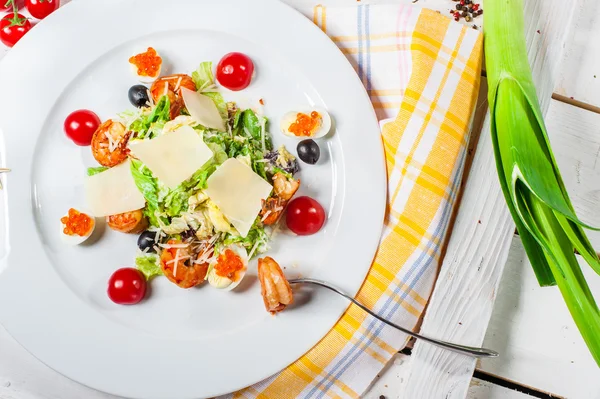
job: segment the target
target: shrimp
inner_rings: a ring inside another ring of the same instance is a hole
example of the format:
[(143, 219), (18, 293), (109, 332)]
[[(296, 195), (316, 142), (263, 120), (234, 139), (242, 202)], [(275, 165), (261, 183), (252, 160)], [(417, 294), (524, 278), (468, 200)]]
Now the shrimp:
[(147, 228), (149, 223), (142, 210), (133, 211), (109, 216), (106, 218), (108, 226), (112, 229), (119, 232), (130, 234), (138, 234), (142, 232)]
[(203, 283), (208, 271), (209, 263), (201, 260), (206, 250), (199, 253), (194, 261), (193, 254), (190, 249), (190, 247), (178, 240), (169, 240), (167, 244), (173, 246), (162, 251), (160, 264), (162, 270), (167, 278), (172, 282), (182, 288), (187, 289), (194, 287)]
[(270, 314), (275, 314), (284, 310), (289, 305), (293, 303), (293, 296), (291, 287), (284, 275), (280, 267), (276, 261), (269, 257), (258, 260), (258, 275), (261, 286), (261, 291), (266, 309)]
[(158, 102), (163, 95), (167, 95), (171, 105), (170, 108), (170, 116), (172, 120), (180, 114), (185, 105), (181, 96), (181, 88), (185, 87), (190, 90), (196, 91), (196, 86), (193, 80), (189, 75), (183, 74), (174, 74), (157, 79), (150, 88), (150, 92), (155, 102)]
[(300, 180), (288, 179), (281, 173), (276, 173), (273, 178), (273, 183), (275, 196), (270, 198), (266, 201), (263, 201), (263, 207), (260, 214), (264, 225), (273, 225), (277, 222), (291, 199), (300, 187)]
[(93, 135), (91, 144), (92, 148), (92, 153), (95, 159), (102, 165), (108, 167), (113, 167), (123, 162), (127, 159), (128, 151), (126, 147), (131, 133), (126, 131), (126, 127), (121, 123), (109, 119), (98, 127)]

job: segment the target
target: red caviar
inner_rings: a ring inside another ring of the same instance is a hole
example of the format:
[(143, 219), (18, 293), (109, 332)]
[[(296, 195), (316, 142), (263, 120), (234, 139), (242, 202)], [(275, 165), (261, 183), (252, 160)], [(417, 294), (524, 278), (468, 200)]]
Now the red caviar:
[(162, 63), (162, 59), (157, 53), (155, 49), (150, 46), (147, 51), (143, 53), (138, 54), (134, 56), (130, 57), (129, 62), (137, 67), (137, 74), (140, 76), (145, 76), (153, 78), (158, 76)]
[(228, 278), (233, 281), (236, 281), (238, 272), (244, 270), (244, 264), (239, 256), (235, 252), (230, 249), (226, 249), (218, 258), (217, 263), (214, 267), (215, 271), (218, 276)]
[(322, 117), (318, 112), (314, 111), (309, 115), (302, 113), (298, 113), (296, 121), (289, 126), (288, 131), (296, 136), (304, 136), (309, 137), (313, 136), (316, 131), (322, 124)]
[(93, 219), (89, 216), (85, 214), (79, 212), (71, 207), (68, 212), (68, 216), (61, 218), (61, 222), (62, 222), (64, 226), (63, 233), (70, 236), (77, 235), (84, 237), (89, 233), (93, 227)]

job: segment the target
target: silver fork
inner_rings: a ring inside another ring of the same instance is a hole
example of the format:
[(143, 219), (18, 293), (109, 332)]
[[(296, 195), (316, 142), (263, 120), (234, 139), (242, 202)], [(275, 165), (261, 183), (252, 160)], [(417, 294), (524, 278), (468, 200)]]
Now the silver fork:
[(415, 338), (436, 346), (458, 353), (478, 358), (491, 358), (499, 356), (499, 353), (489, 349), (466, 346), (452, 343), (428, 337), (414, 332), (408, 329), (398, 325), (378, 315), (354, 298), (348, 295), (339, 289), (325, 282), (318, 280), (306, 278), (289, 280), (290, 285), (308, 284), (323, 287), (340, 295), (347, 299), (375, 318), (388, 325), (399, 330), (404, 333)]

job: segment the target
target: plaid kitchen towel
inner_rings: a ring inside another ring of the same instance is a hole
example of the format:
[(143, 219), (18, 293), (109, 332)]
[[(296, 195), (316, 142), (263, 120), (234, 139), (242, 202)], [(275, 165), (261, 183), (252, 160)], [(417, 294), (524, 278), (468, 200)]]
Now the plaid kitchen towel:
[[(407, 6), (389, 5), (360, 5), (351, 7), (315, 7), (311, 16), (316, 24), (331, 37), (355, 68), (371, 97), (374, 106), (380, 119), (394, 118), (383, 126), (382, 133), (388, 172), (388, 206), (380, 247), (367, 277), (357, 298), (380, 314), (403, 326), (415, 327), (430, 297), (441, 260), (441, 251), (461, 180), (470, 129), (478, 95), (482, 57), (482, 35), (474, 29), (456, 23), (434, 11)], [(235, 398), (357, 398), (364, 392), (395, 353), (407, 343), (407, 336), (375, 320), (353, 304), (331, 331), (308, 353), (277, 375), (231, 396)]]

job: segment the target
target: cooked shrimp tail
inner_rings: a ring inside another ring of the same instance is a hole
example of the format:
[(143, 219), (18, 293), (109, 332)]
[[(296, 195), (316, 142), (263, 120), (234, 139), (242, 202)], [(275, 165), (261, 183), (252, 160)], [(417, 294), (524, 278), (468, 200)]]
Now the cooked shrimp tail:
[(263, 202), (263, 207), (260, 214), (263, 224), (268, 226), (277, 223), (277, 222), (283, 213), (289, 202), (298, 190), (300, 186), (300, 180), (288, 179), (281, 173), (277, 173), (273, 177), (274, 196)]
[(258, 275), (261, 286), (261, 292), (266, 310), (272, 314), (275, 314), (284, 310), (289, 305), (293, 303), (293, 297), (292, 290), (280, 267), (276, 261), (269, 257), (258, 260)]

